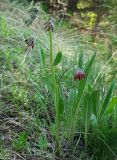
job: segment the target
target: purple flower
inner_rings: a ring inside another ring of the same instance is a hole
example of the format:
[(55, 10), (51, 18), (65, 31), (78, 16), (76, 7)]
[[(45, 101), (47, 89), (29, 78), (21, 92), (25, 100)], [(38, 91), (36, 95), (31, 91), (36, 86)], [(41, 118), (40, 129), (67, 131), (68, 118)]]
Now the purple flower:
[(85, 73), (80, 69), (78, 69), (74, 75), (74, 80), (81, 80), (85, 78)]

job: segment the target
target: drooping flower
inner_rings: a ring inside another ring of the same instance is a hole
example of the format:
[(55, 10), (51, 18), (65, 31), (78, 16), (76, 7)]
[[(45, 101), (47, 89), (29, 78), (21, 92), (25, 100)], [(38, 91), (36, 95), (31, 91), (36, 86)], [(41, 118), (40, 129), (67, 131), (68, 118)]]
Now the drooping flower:
[(85, 78), (85, 73), (80, 69), (79, 69), (75, 72), (74, 76), (74, 80), (81, 80)]
[(45, 27), (46, 31), (50, 31), (51, 29), (52, 33), (54, 31), (54, 27), (53, 18), (51, 16), (48, 21), (45, 23)]
[(26, 38), (25, 42), (27, 46), (26, 52), (29, 48), (32, 48), (33, 50), (34, 46), (34, 39), (35, 38), (31, 37), (27, 39)]
[(31, 8), (29, 11), (31, 14), (29, 19), (25, 20), (25, 25), (27, 26), (31, 25), (36, 18), (37, 17), (38, 9), (36, 8)]

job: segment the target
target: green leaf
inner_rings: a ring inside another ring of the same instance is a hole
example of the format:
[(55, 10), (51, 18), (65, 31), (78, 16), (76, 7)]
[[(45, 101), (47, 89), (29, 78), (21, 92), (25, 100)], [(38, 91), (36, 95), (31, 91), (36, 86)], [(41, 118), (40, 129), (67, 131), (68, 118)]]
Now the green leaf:
[(117, 106), (117, 97), (113, 97), (110, 102), (107, 109), (107, 112), (112, 112), (114, 107)]
[(14, 148), (18, 151), (23, 151), (26, 147), (27, 140), (27, 136), (26, 132), (21, 132), (17, 135), (19, 136), (17, 137), (12, 140), (12, 144)]
[(38, 143), (38, 146), (41, 147), (39, 148), (44, 150), (47, 149), (48, 146), (48, 142), (45, 136), (41, 135), (40, 135)]
[(91, 97), (92, 97), (93, 111), (94, 114), (97, 118), (99, 114), (99, 108), (100, 98), (99, 100), (100, 96), (100, 92), (101, 91), (97, 90), (93, 92), (92, 91)]
[(63, 99), (60, 97), (59, 102), (59, 111), (60, 117), (61, 117), (63, 113), (64, 107)]
[(90, 60), (87, 64), (85, 70), (84, 71), (87, 77), (85, 78), (87, 78), (90, 72), (91, 67), (93, 63), (96, 56), (96, 53), (94, 53), (94, 54)]
[(59, 89), (59, 114), (61, 120), (64, 110), (64, 98), (62, 88), (61, 86)]
[(91, 58), (87, 64), (84, 73), (85, 71), (86, 78), (82, 80), (81, 79), (78, 85), (78, 92), (75, 91), (74, 97), (76, 97), (76, 101), (74, 103), (72, 110), (73, 124), (73, 129), (72, 127), (73, 132), (71, 137), (73, 138), (73, 136), (75, 133), (75, 131), (77, 123), (78, 117), (77, 119), (78, 115), (77, 117), (79, 111), (79, 107), (82, 101), (83, 96), (84, 94), (85, 88), (87, 84), (87, 79), (90, 73), (90, 70), (93, 64), (96, 54), (96, 52)]
[(44, 68), (45, 66), (45, 54), (43, 49), (41, 47), (41, 56), (40, 54), (41, 58), (41, 63)]
[(85, 71), (86, 77), (85, 79), (80, 81), (79, 84), (79, 91), (77, 97), (77, 106), (79, 106), (79, 104), (81, 101), (82, 95), (83, 95), (86, 84), (87, 79), (90, 72), (90, 70), (93, 64), (96, 54), (94, 54), (88, 63), (86, 67), (84, 73)]
[(50, 92), (52, 91), (52, 94), (54, 92), (54, 88), (51, 77), (50, 75), (47, 75), (47, 77), (42, 77), (42, 79), (45, 84)]
[(91, 93), (95, 90), (93, 88), (89, 83), (87, 87), (88, 93), (92, 94)]
[(84, 125), (88, 128), (90, 120), (91, 120), (92, 108), (92, 98), (90, 94), (87, 94), (84, 96), (83, 103), (82, 116)]
[(82, 117), (85, 129), (85, 147), (86, 149), (87, 145), (88, 131), (90, 126), (92, 111), (92, 98), (90, 94), (86, 94), (83, 100), (83, 106), (82, 113)]
[(114, 80), (111, 84), (109, 89), (103, 102), (101, 108), (100, 116), (102, 117), (106, 110), (108, 106), (112, 93), (115, 86), (115, 82)]
[(59, 64), (62, 58), (62, 53), (60, 52), (59, 51), (54, 61), (53, 65), (55, 66)]

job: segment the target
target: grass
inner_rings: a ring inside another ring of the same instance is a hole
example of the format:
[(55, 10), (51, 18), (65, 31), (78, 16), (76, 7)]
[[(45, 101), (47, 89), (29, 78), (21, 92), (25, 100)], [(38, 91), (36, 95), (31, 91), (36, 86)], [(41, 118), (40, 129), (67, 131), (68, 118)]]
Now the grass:
[[(59, 159), (63, 160), (68, 159), (106, 160), (117, 159), (116, 151), (117, 145), (116, 139), (117, 131), (117, 110), (116, 81), (112, 81), (112, 79), (116, 78), (116, 68), (113, 69), (114, 64), (116, 67), (116, 50), (111, 56), (105, 44), (98, 41), (96, 45), (90, 41), (90, 35), (78, 34), (75, 29), (71, 29), (64, 31), (59, 24), (59, 28), (55, 25), (54, 32), (48, 32), (44, 30), (44, 24), (48, 17), (40, 8), (40, 14), (35, 15), (37, 16), (33, 23), (27, 27), (24, 21), (30, 18), (29, 8), (33, 7), (28, 5), (26, 9), (23, 5), (10, 4), (10, 3), (1, 2), (0, 31), (1, 40), (0, 41), (0, 125), (1, 134), (0, 143), (0, 159), (49, 159), (47, 160)], [(74, 81), (74, 73), (79, 67), (84, 71), (86, 78), (80, 81)], [(26, 45), (24, 41), (30, 37), (34, 37), (34, 48), (26, 51)], [(106, 56), (106, 60), (101, 58)], [(109, 73), (113, 71), (112, 75)]]

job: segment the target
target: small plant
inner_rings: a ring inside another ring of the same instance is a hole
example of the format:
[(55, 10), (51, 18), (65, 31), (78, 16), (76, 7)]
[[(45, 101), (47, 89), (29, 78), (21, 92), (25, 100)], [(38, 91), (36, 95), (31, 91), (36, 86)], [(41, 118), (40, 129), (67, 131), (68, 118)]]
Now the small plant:
[(0, 35), (6, 37), (8, 37), (10, 34), (10, 30), (8, 28), (7, 21), (5, 17), (1, 16), (0, 17)]
[(41, 135), (39, 138), (38, 145), (41, 150), (46, 150), (48, 146), (48, 142), (45, 136)]
[(21, 151), (26, 149), (27, 140), (27, 136), (26, 132), (20, 132), (18, 136), (19, 137), (14, 138), (12, 141), (13, 148), (18, 151)]
[[(56, 145), (57, 153), (60, 153), (61, 147), (61, 142), (60, 137), (61, 131), (60, 133), (62, 123), (66, 124), (65, 123), (65, 121), (68, 121), (68, 128), (64, 127), (68, 130), (69, 126), (71, 126), (72, 133), (70, 134), (69, 134), (71, 141), (72, 141), (75, 134), (78, 117), (79, 108), (83, 97), (84, 96), (84, 92), (88, 76), (94, 60), (95, 58), (95, 53), (94, 55), (89, 62), (88, 62), (84, 72), (80, 69), (76, 72), (74, 76), (74, 80), (82, 80), (79, 82), (78, 91), (78, 93), (75, 89), (73, 94), (75, 95), (73, 100), (72, 101), (72, 106), (71, 111), (70, 111), (67, 113), (64, 109), (64, 94), (62, 90), (62, 86), (58, 82), (56, 76), (55, 68), (60, 62), (62, 58), (62, 54), (60, 51), (57, 55), (54, 61), (53, 60), (53, 44), (52, 39), (53, 23), (51, 18), (48, 24), (47, 22), (46, 25), (49, 24), (48, 28), (49, 32), (50, 51), (49, 57), (50, 59), (50, 75), (51, 75), (50, 77), (46, 71), (45, 77), (46, 75), (46, 83), (48, 87), (48, 82), (50, 82), (49, 88), (50, 88), (53, 98), (55, 109), (56, 114), (55, 119), (55, 129)], [(44, 52), (41, 52), (41, 56), (43, 60), (43, 66), (45, 66), (45, 59)], [(70, 112), (72, 113), (69, 119), (70, 120), (67, 120)], [(63, 115), (66, 114), (66, 120), (61, 117), (65, 116)], [(63, 74), (62, 79), (64, 75), (65, 74)], [(52, 22), (52, 26), (51, 24)], [(82, 59), (82, 56), (81, 57)], [(60, 80), (59, 81), (60, 83)]]
[[(89, 143), (90, 136), (89, 129), (92, 135), (94, 132), (93, 128), (91, 131), (91, 129), (94, 124), (94, 116), (96, 116), (97, 123), (95, 120), (96, 126), (95, 126), (99, 131), (100, 129), (100, 124), (103, 117), (104, 116), (109, 104), (111, 97), (115, 84), (113, 81), (107, 93), (103, 99), (103, 100), (99, 97), (101, 96), (99, 91), (95, 90), (95, 86), (93, 86), (90, 82), (90, 77), (92, 70), (92, 66), (93, 66), (96, 55), (96, 54), (93, 55), (88, 62), (84, 65), (83, 64), (83, 58), (82, 53), (79, 57), (79, 65), (78, 67), (79, 69), (75, 72), (74, 77), (74, 81), (73, 83), (75, 88), (71, 88), (72, 92), (72, 98), (70, 103), (71, 107), (67, 107), (66, 104), (64, 93), (61, 84), (61, 82), (63, 78), (66, 73), (71, 67), (62, 74), (58, 81), (57, 75), (55, 71), (56, 70), (56, 66), (61, 62), (62, 57), (62, 53), (60, 52), (59, 52), (56, 57), (54, 61), (53, 58), (53, 49), (52, 34), (53, 28), (50, 27), (48, 30), (49, 30), (50, 50), (49, 59), (50, 57), (50, 73), (45, 72), (45, 76), (46, 78), (45, 83), (48, 87), (52, 94), (53, 99), (55, 108), (55, 126), (56, 148), (56, 153), (59, 154), (62, 146), (61, 145), (61, 139), (63, 138), (67, 138), (70, 143), (72, 144), (75, 135), (77, 130), (77, 126), (80, 113), (81, 111), (81, 118), (83, 123), (84, 129), (85, 149), (86, 151)], [(43, 66), (47, 66), (45, 64), (45, 54), (42, 49), (41, 56), (42, 58)], [(64, 135), (61, 138), (60, 135)], [(81, 66), (82, 69), (80, 69)], [(91, 89), (86, 89), (89, 88)]]

